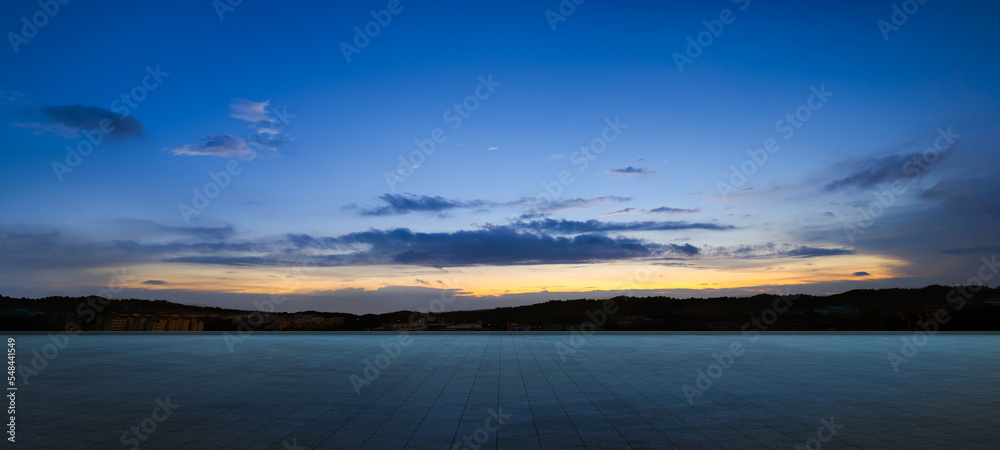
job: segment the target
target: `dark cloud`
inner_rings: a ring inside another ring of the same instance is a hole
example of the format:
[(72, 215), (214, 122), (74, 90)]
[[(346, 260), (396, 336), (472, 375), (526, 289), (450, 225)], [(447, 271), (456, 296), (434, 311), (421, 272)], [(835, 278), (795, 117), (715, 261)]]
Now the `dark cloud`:
[(155, 285), (164, 285), (169, 284), (165, 281), (159, 280), (147, 280), (143, 282), (140, 284)]
[(710, 247), (703, 253), (709, 255), (737, 259), (762, 259), (785, 258), (789, 257), (802, 258), (849, 255), (855, 254), (854, 250), (847, 248), (823, 248), (800, 245), (769, 243), (759, 245), (746, 245), (734, 247)]
[(489, 206), (488, 201), (476, 200), (466, 202), (448, 199), (438, 196), (429, 196), (404, 193), (399, 195), (391, 194), (385, 194), (377, 198), (386, 204), (372, 208), (363, 208), (356, 205), (349, 205), (347, 209), (358, 209), (361, 215), (372, 216), (407, 214), (413, 212), (439, 212), (450, 209), (459, 208), (480, 208), (484, 206)]
[(679, 245), (673, 244), (669, 244), (670, 249), (675, 253), (679, 253), (684, 254), (689, 256), (693, 256), (699, 254), (700, 249), (689, 244)]
[(870, 189), (880, 185), (898, 180), (912, 180), (920, 177), (937, 165), (949, 154), (949, 149), (945, 149), (933, 157), (933, 162), (926, 158), (923, 152), (918, 152), (906, 154), (897, 154), (871, 158), (845, 163), (849, 172), (847, 176), (834, 180), (825, 186), (825, 190), (838, 190), (848, 188)]
[(373, 207), (365, 207), (354, 204), (348, 205), (343, 209), (356, 210), (362, 215), (371, 216), (400, 215), (415, 212), (438, 213), (453, 209), (476, 209), (479, 213), (490, 207), (518, 207), (527, 208), (526, 212), (521, 215), (521, 219), (543, 217), (549, 213), (568, 209), (585, 208), (607, 203), (629, 201), (629, 197), (606, 196), (586, 199), (580, 198), (554, 200), (543, 198), (539, 201), (526, 197), (515, 201), (501, 202), (475, 199), (466, 201), (434, 196), (405, 194), (383, 194), (377, 198), (384, 204)]
[(857, 277), (861, 277), (870, 276), (870, 273), (862, 271), (857, 272), (853, 273), (853, 276)]
[(610, 169), (608, 172), (613, 175), (630, 176), (634, 176), (651, 175), (659, 173), (658, 171), (644, 168), (638, 168), (631, 166), (626, 167), (618, 169)]
[(851, 255), (855, 254), (855, 250), (844, 248), (821, 248), (805, 246), (800, 246), (785, 252), (785, 256), (804, 258), (824, 256), (830, 256)]
[(413, 233), (406, 229), (397, 229), (384, 232), (374, 231), (350, 235), (346, 239), (373, 245), (372, 253), (387, 255), (393, 263), (435, 266), (548, 264), (593, 262), (648, 257), (656, 253), (658, 246), (627, 238), (610, 238), (602, 235), (584, 234), (572, 238), (520, 233), (508, 228), (498, 228), (489, 230), (461, 231), (451, 233)]
[(430, 285), (430, 283), (424, 280), (420, 279), (414, 279), (415, 282), (425, 285)]
[(722, 225), (709, 223), (668, 222), (656, 221), (610, 222), (596, 220), (580, 221), (544, 219), (527, 222), (517, 222), (508, 226), (516, 229), (529, 231), (559, 234), (571, 234), (620, 231), (654, 231), (695, 229), (716, 230), (730, 230), (736, 228), (729, 225)]
[(170, 262), (234, 265), (262, 265), (275, 266), (292, 265), (321, 266), (402, 264), (438, 267), (455, 266), (587, 263), (669, 255), (688, 256), (697, 254), (698, 249), (689, 245), (663, 245), (625, 237), (609, 237), (599, 234), (583, 234), (573, 237), (561, 237), (525, 232), (509, 227), (492, 227), (480, 230), (432, 233), (416, 233), (404, 228), (351, 233), (343, 236), (322, 238), (303, 235), (290, 235), (278, 241), (231, 244), (201, 244), (193, 245), (173, 244), (138, 246), (134, 243), (119, 243), (119, 247), (129, 251), (170, 255), (163, 260)]
[(101, 129), (100, 122), (105, 119), (109, 120), (113, 127), (111, 134), (120, 141), (125, 135), (132, 135), (138, 137), (143, 137), (143, 124), (138, 120), (132, 117), (124, 117), (103, 108), (78, 105), (70, 105), (66, 106), (42, 107), (42, 113), (50, 120), (74, 128), (88, 131)]
[(650, 213), (674, 214), (695, 213), (699, 212), (701, 209), (689, 209), (675, 208), (663, 206), (649, 210)]

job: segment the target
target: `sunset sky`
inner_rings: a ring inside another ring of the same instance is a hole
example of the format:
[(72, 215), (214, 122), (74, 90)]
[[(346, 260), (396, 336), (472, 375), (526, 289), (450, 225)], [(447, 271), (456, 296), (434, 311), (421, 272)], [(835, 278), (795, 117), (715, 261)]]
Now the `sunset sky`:
[(0, 294), (18, 297), (100, 294), (246, 309), (273, 293), (288, 294), (280, 309), (366, 313), (422, 308), (445, 293), (451, 309), (472, 309), (571, 298), (604, 298), (622, 293), (698, 297), (792, 291), (819, 294), (866, 288), (965, 283), (1000, 250), (1000, 164), (1000, 59), (996, 1), (927, 2), (909, 13), (887, 1), (713, 1), (682, 7), (665, 2), (527, 2), (311, 2), (297, 6), (276, 2), (197, 1), (152, 3), (69, 2), (50, 15), (35, 2), (7, 2), (0, 24), (8, 39), (0, 59)]

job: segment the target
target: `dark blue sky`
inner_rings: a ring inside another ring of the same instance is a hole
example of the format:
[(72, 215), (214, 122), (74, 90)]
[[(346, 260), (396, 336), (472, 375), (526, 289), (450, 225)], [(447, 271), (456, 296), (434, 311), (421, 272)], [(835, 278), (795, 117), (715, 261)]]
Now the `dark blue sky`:
[[(247, 0), (236, 6), (206, 1), (156, 3), (68, 2), (52, 15), (33, 2), (8, 2), (0, 19), (8, 46), (0, 54), (0, 137), (4, 142), (0, 179), (0, 294), (19, 296), (98, 293), (115, 271), (131, 274), (114, 295), (247, 307), (256, 295), (293, 292), (291, 308), (370, 312), (424, 306), (444, 288), (463, 293), (450, 307), (463, 309), (558, 298), (601, 297), (618, 290), (700, 296), (767, 291), (781, 285), (816, 294), (865, 287), (967, 282), (1000, 248), (997, 201), (998, 38), (991, 24), (1000, 9), (996, 2), (916, 2), (722, 1), (693, 3), (605, 2), (308, 2), (294, 5)], [(374, 31), (354, 52), (356, 29)]]

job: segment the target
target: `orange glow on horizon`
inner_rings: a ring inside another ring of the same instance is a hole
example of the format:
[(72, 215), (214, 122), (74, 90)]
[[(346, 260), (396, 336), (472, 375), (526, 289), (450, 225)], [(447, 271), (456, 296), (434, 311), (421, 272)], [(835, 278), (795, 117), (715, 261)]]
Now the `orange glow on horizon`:
[[(126, 268), (128, 287), (152, 290), (185, 290), (240, 294), (268, 294), (283, 293), (308, 294), (345, 289), (373, 290), (393, 286), (460, 290), (461, 296), (492, 296), (541, 292), (580, 292), (625, 290), (718, 289), (749, 288), (764, 286), (797, 285), (858, 279), (852, 274), (861, 268), (871, 274), (864, 279), (882, 279), (900, 276), (899, 269), (907, 265), (904, 261), (870, 255), (846, 255), (825, 258), (758, 260), (705, 259), (678, 262), (686, 266), (669, 266), (660, 261), (634, 261), (610, 263), (522, 266), (479, 266), (441, 269), (407, 266), (291, 267), (242, 267), (183, 264), (153, 264)], [(165, 284), (142, 284), (148, 280), (163, 280)]]

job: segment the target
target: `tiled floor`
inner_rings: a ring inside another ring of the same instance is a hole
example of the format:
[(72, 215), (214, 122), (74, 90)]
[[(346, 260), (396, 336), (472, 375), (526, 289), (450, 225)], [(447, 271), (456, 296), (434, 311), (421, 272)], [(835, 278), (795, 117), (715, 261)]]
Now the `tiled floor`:
[[(222, 335), (79, 335), (55, 355), (47, 335), (17, 335), (18, 365), (44, 369), (18, 380), (16, 423), (17, 444), (26, 448), (132, 448), (232, 448), (651, 448), (997, 448), (1000, 435), (1000, 335), (938, 335), (931, 338), (894, 371), (886, 353), (903, 354), (903, 334), (764, 335), (755, 341), (741, 334), (601, 334), (588, 336), (532, 333), (410, 334), (400, 343), (400, 336), (385, 334), (306, 334), (280, 335), (257, 333), (229, 348)], [(743, 347), (735, 357), (727, 353), (736, 342)]]

